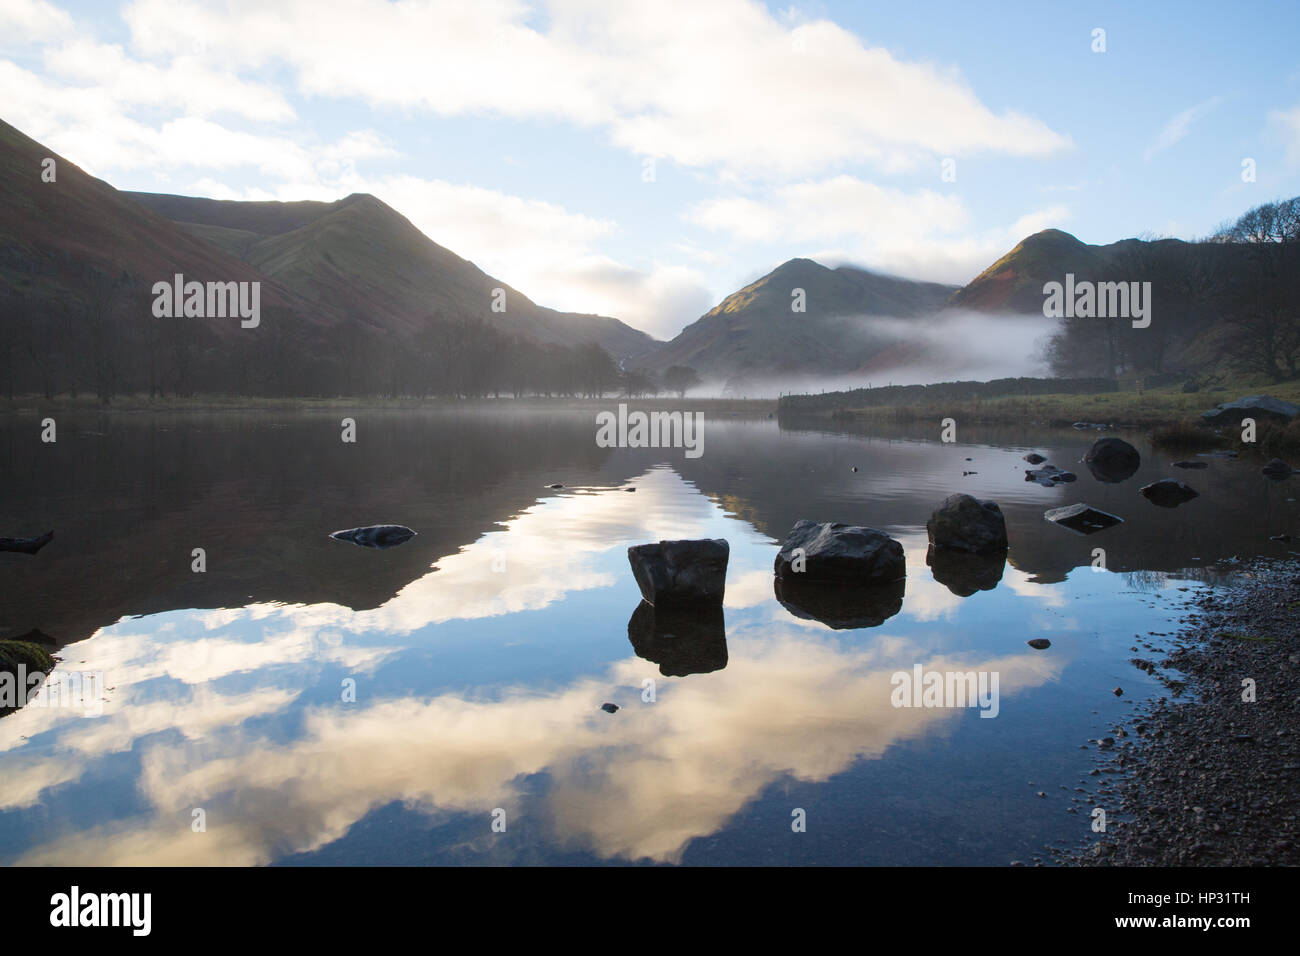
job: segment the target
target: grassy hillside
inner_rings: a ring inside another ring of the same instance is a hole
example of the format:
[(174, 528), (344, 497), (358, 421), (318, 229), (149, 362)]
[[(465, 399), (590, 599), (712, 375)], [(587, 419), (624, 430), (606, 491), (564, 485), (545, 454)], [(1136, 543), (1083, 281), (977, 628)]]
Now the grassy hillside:
[[(910, 318), (934, 313), (953, 292), (954, 287), (898, 279), (848, 267), (831, 269), (808, 259), (799, 258), (790, 260), (753, 283), (732, 294), (647, 359), (646, 364), (660, 369), (674, 364), (693, 367), (706, 378), (745, 375), (761, 378), (764, 373), (817, 372), (845, 372), (857, 369), (895, 341), (895, 332), (871, 320), (884, 317)], [(805, 312), (792, 311), (795, 290), (803, 290)]]

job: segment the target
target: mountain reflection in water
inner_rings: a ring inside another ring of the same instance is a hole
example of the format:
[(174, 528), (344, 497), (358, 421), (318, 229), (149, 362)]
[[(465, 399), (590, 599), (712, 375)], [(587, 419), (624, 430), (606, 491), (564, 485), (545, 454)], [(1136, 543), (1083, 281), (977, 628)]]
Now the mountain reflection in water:
[[(1088, 816), (1067, 814), (1067, 794), (1090, 767), (1079, 745), (1159, 685), (1127, 663), (1134, 634), (1174, 630), (1169, 586), (1199, 576), (1186, 568), (1269, 551), (1268, 535), (1296, 518), (1288, 484), (1266, 484), (1249, 464), (1217, 461), (1191, 478), (1202, 496), (1175, 511), (1152, 508), (1135, 490), (1169, 471), (1147, 446), (1137, 476), (1119, 485), (1080, 480), (1051, 489), (1023, 481), (1023, 453), (1038, 449), (1063, 468), (1081, 459), (1091, 435), (991, 432), (961, 444), (778, 429), (774, 422), (708, 422), (708, 454), (688, 461), (678, 451), (598, 449), (591, 414), (362, 413), (359, 446), (342, 445), (328, 415), (227, 415), (60, 423), (59, 445), (42, 449), (19, 420), (0, 426), (6, 458), (0, 532), (22, 534), (33, 521), (59, 533), (37, 558), (1, 556), (0, 638), (39, 629), (61, 645), (62, 668), (105, 673), (104, 717), (31, 705), (0, 720), (0, 860), (41, 864), (484, 863), (1004, 863), (1042, 846), (1086, 838)], [(801, 517), (877, 526), (903, 542), (909, 575), (898, 594), (860, 608), (835, 605), (836, 596), (776, 593), (771, 562), (784, 532)], [(719, 614), (672, 618), (640, 602), (625, 548), (648, 540), (721, 536), (732, 544), (725, 603)], [(928, 565), (924, 520), (955, 490), (997, 500), (1007, 517), (1012, 549), (998, 568)], [(997, 720), (980, 720), (975, 709), (893, 707), (890, 676), (920, 663), (928, 670), (997, 671), (1002, 699)], [(1043, 510), (1078, 501), (1124, 516), (1126, 522), (1083, 541), (1042, 521)], [(392, 552), (340, 547), (329, 530), (386, 522), (406, 524), (420, 533)], [(190, 571), (191, 548), (206, 548), (208, 571)], [(792, 809), (807, 811), (808, 832), (791, 832)], [(1113, 573), (1091, 570), (1098, 545)], [(505, 810), (506, 832), (491, 829), (495, 809)], [(207, 831), (193, 832), (194, 810), (203, 809)], [(1047, 652), (1024, 644), (1048, 636)], [(1126, 699), (1108, 693), (1120, 677)]]

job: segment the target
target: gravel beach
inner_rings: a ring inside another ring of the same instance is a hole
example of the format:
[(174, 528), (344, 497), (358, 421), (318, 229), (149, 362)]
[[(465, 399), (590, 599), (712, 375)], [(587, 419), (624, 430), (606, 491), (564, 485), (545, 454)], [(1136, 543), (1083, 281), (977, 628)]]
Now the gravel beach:
[[(1101, 744), (1110, 759), (1093, 772), (1104, 780), (1095, 802), (1110, 815), (1105, 833), (1083, 850), (1056, 852), (1055, 863), (1074, 866), (1261, 866), (1300, 865), (1300, 563), (1295, 558), (1249, 563), (1232, 582), (1195, 598), (1182, 629), (1164, 657), (1139, 650), (1133, 663), (1163, 680), (1170, 692), (1142, 705)], [(1242, 699), (1250, 694), (1246, 681), (1254, 681), (1254, 701)]]

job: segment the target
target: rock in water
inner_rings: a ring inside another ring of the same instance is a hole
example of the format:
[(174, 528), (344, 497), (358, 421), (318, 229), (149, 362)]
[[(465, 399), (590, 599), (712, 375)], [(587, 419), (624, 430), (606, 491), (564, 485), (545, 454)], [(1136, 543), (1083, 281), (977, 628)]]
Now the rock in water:
[(1031, 647), (1035, 649), (1042, 650), (1049, 648), (1051, 644), (1050, 640), (1043, 638), (1036, 638), (1027, 641), (1026, 643)]
[(967, 494), (956, 494), (948, 497), (926, 522), (929, 541), (932, 547), (981, 554), (987, 554), (1007, 550), (1008, 542), (1005, 520), (999, 507), (994, 501), (980, 501)]
[(53, 539), (53, 530), (39, 536), (26, 538), (16, 538), (0, 537), (0, 552), (12, 552), (30, 554), (35, 554)]
[(605, 712), (611, 714), (615, 713), (620, 709), (617, 705), (610, 702), (606, 702), (601, 705), (601, 709)]
[(1036, 465), (1046, 461), (1045, 457), (1036, 453), (1030, 453), (1023, 456), (1023, 460), (1032, 465)]
[(1172, 467), (1177, 467), (1185, 469), (1204, 469), (1208, 468), (1208, 463), (1202, 461), (1186, 460), (1172, 462)]
[(698, 605), (687, 608), (658, 608), (641, 600), (628, 623), (628, 638), (637, 656), (657, 664), (662, 675), (678, 677), (724, 669), (728, 660), (722, 604)]
[(387, 549), (401, 545), (417, 534), (407, 527), (396, 525), (378, 525), (344, 530), (331, 533), (332, 538), (351, 542), (360, 546), (379, 549)]
[(1055, 465), (1045, 464), (1040, 468), (1036, 470), (1025, 469), (1026, 480), (1035, 482), (1046, 487), (1053, 487), (1057, 484), (1077, 480), (1077, 476), (1073, 473), (1059, 469)]
[(1300, 407), (1267, 395), (1254, 395), (1218, 405), (1213, 409), (1201, 413), (1202, 420), (1211, 425), (1239, 425), (1244, 418), (1250, 417), (1259, 420), (1286, 422), (1293, 420), (1300, 412)]
[(1154, 504), (1161, 507), (1172, 508), (1199, 496), (1197, 492), (1184, 483), (1169, 479), (1162, 479), (1141, 488), (1140, 493)]
[(1088, 535), (1122, 523), (1123, 519), (1082, 503), (1050, 510), (1044, 513), (1044, 518), (1078, 534)]
[(708, 604), (720, 604), (724, 596), (726, 571), (729, 557), (729, 544), (724, 538), (668, 541), (634, 546), (628, 549), (628, 557), (635, 578), (645, 601), (657, 607)]
[(1274, 458), (1263, 466), (1262, 472), (1269, 477), (1287, 477), (1293, 473), (1292, 467), (1282, 459)]
[(872, 528), (834, 523), (820, 523), (805, 519), (796, 522), (775, 559), (774, 568), (777, 575), (793, 574), (806, 576), (807, 580), (826, 580), (865, 584), (894, 582), (906, 577), (905, 557), (901, 544), (884, 533)]
[(1108, 437), (1097, 440), (1085, 456), (1084, 460), (1092, 473), (1098, 480), (1109, 483), (1118, 483), (1132, 476), (1137, 470), (1141, 461), (1139, 452), (1130, 444), (1118, 438)]

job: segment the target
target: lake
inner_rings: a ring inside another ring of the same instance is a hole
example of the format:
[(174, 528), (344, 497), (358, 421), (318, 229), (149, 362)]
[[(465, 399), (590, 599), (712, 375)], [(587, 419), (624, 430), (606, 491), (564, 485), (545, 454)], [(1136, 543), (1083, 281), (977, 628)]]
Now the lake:
[[(1298, 530), (1293, 484), (1263, 479), (1257, 463), (1206, 458), (1208, 470), (1183, 472), (1133, 434), (1144, 461), (1133, 479), (1103, 484), (1078, 461), (1101, 432), (961, 427), (955, 444), (916, 427), (858, 433), (758, 419), (706, 418), (703, 452), (598, 447), (594, 412), (503, 406), (505, 411), (355, 411), (357, 442), (341, 442), (339, 415), (311, 411), (60, 417), (56, 444), (41, 443), (39, 416), (0, 420), (0, 535), (56, 532), (39, 555), (0, 554), (0, 639), (41, 632), (63, 660), (38, 699), (0, 719), (0, 861), (9, 864), (698, 864), (1003, 865), (1092, 839), (1100, 738), (1145, 698), (1171, 691), (1130, 662), (1176, 630), (1188, 600), (1254, 555), (1286, 553), (1269, 535)], [(784, 535), (801, 518), (875, 526), (902, 542), (909, 570), (900, 608), (874, 627), (835, 627), (776, 600), (772, 563)], [(723, 617), (697, 620), (687, 649), (642, 608), (625, 552), (633, 543), (723, 537), (731, 544)], [(926, 564), (926, 519), (955, 491), (997, 500), (1006, 516), (1011, 546), (1006, 567), (938, 575)], [(916, 668), (998, 675), (996, 717), (972, 707), (894, 707), (892, 675)], [(1125, 523), (1085, 538), (1043, 520), (1044, 510), (1081, 501), (1125, 518)], [(419, 535), (395, 550), (370, 550), (327, 537), (332, 530), (379, 523), (407, 524)], [(1176, 510), (1154, 507), (1136, 489), (1162, 476), (1184, 479), (1202, 494)], [(1023, 480), (1029, 450), (1080, 477), (1051, 489)]]

